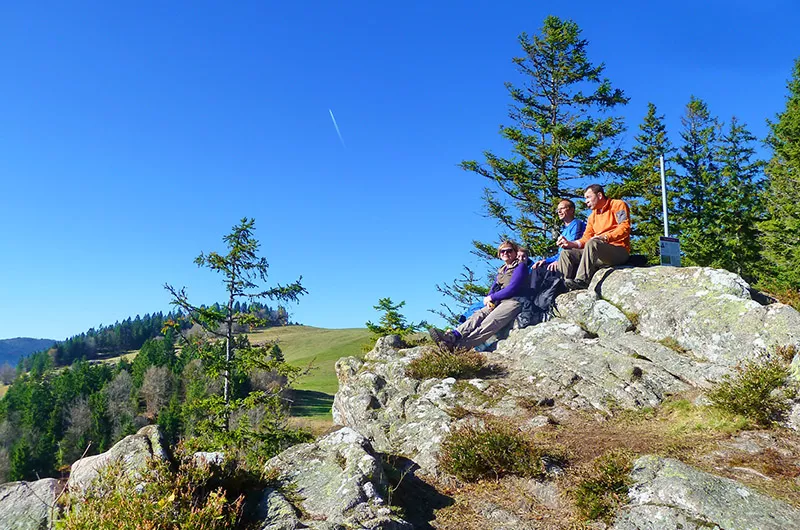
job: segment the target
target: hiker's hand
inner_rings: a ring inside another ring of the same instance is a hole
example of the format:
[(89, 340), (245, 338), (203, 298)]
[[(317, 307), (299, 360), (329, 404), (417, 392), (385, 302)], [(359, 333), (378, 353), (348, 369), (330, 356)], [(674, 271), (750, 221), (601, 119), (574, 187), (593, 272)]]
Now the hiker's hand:
[(490, 305), (493, 303), (491, 298), (490, 296), (486, 296), (483, 301), (485, 306), (489, 306)]
[(537, 268), (545, 264), (545, 260), (543, 259), (538, 261), (533, 264), (533, 268)]
[(546, 266), (549, 271), (557, 271), (558, 269), (558, 263), (559, 262), (555, 261)]

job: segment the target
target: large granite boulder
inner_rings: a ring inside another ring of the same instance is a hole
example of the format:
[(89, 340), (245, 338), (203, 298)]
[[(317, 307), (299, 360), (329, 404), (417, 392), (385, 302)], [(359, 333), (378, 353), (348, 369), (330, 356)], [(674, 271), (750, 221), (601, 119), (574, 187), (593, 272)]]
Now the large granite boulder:
[(0, 527), (4, 530), (46, 530), (52, 527), (52, 522), (58, 512), (57, 503), (57, 498), (60, 492), (59, 483), (56, 479), (49, 478), (31, 482), (13, 482), (0, 485)]
[(557, 304), (554, 311), (555, 315), (579, 324), (584, 330), (602, 337), (618, 335), (633, 330), (635, 326), (621, 310), (607, 301), (603, 300), (592, 290), (578, 290), (560, 295), (557, 299)]
[(342, 428), (312, 443), (296, 445), (270, 460), (266, 465), (267, 470), (278, 471), (281, 481), (289, 487), (300, 500), (298, 506), (302, 519), (289, 509), (286, 499), (274, 490), (266, 492), (264, 505), (267, 516), (263, 528), (278, 529), (304, 527), (320, 529), (349, 529), (412, 530), (412, 525), (394, 516), (387, 501), (388, 484), (380, 459), (374, 452), (366, 438), (349, 428)]
[(724, 270), (696, 267), (678, 268), (660, 267), (609, 269), (595, 275), (589, 289), (636, 321), (636, 331), (644, 337), (654, 340), (670, 340), (699, 358), (722, 366), (733, 367), (741, 361), (775, 346), (793, 345), (800, 348), (800, 313), (788, 306), (778, 303), (763, 306), (751, 298), (749, 285), (737, 275)]
[(125, 437), (106, 452), (80, 459), (72, 465), (68, 484), (69, 492), (79, 494), (85, 491), (97, 477), (101, 469), (114, 462), (121, 462), (125, 473), (138, 478), (146, 468), (148, 459), (155, 458), (165, 460), (169, 459), (165, 446), (162, 433), (158, 425), (148, 425), (139, 430), (136, 434)]
[(613, 526), (613, 530), (704, 530), (709, 528), (747, 530), (783, 530), (800, 528), (800, 511), (785, 503), (759, 493), (735, 481), (706, 473), (675, 460), (651, 456), (638, 458), (631, 474), (634, 483), (629, 489), (629, 504), (620, 510)]

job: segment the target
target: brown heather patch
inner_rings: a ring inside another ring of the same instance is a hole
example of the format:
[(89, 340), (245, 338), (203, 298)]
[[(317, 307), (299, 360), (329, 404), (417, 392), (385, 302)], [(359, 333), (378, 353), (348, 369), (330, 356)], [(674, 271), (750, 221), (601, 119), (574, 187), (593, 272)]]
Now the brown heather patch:
[(539, 497), (549, 487), (544, 483), (520, 477), (507, 477), (497, 481), (486, 481), (464, 484), (457, 488), (450, 484), (436, 484), (439, 490), (452, 497), (454, 504), (436, 511), (436, 518), (431, 525), (438, 530), (484, 530), (498, 527), (498, 515), (502, 513), (502, 518), (509, 521), (503, 528), (535, 528), (545, 530), (586, 530), (590, 527), (579, 521), (570, 501), (561, 496), (551, 498), (548, 502)]
[[(585, 475), (585, 471), (594, 459), (614, 451), (626, 451), (635, 456), (653, 454), (676, 459), (715, 475), (731, 478), (767, 495), (781, 499), (800, 509), (800, 434), (783, 428), (761, 431), (748, 431), (754, 426), (742, 417), (725, 413), (710, 407), (695, 407), (686, 400), (667, 401), (660, 409), (623, 413), (609, 420), (598, 420), (588, 415), (577, 415), (564, 425), (547, 428), (548, 443), (554, 443), (565, 448), (571, 465), (558, 481), (564, 491), (574, 488)], [(750, 432), (766, 432), (774, 434), (775, 448), (768, 445), (759, 452), (751, 453), (730, 448), (733, 437)]]
[(442, 378), (452, 377), (468, 379), (474, 377), (483, 369), (487, 362), (486, 356), (471, 349), (457, 349), (453, 351), (443, 347), (436, 346), (428, 349), (419, 357), (410, 362), (406, 370), (406, 375), (415, 379)]

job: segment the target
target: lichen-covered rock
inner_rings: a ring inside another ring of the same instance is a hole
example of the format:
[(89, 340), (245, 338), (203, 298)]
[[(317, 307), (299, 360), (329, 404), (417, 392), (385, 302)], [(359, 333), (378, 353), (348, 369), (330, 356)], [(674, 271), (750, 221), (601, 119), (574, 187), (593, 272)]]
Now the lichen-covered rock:
[(0, 527), (4, 530), (46, 530), (50, 528), (53, 519), (57, 512), (56, 502), (59, 491), (57, 479), (48, 478), (32, 482), (13, 482), (0, 485)]
[(405, 375), (405, 370), (409, 362), (423, 353), (423, 347), (404, 350), (383, 349), (368, 353), (364, 362), (351, 357), (338, 360), (336, 369), (339, 380), (339, 390), (334, 397), (333, 418), (335, 423), (351, 427), (367, 437), (378, 451), (411, 458), (424, 469), (433, 470), (437, 464), (438, 449), (443, 439), (450, 431), (451, 417), (446, 411), (461, 403), (454, 388), (456, 379), (418, 381)]
[(600, 299), (593, 290), (577, 290), (558, 296), (555, 311), (556, 316), (577, 323), (584, 329), (601, 337), (607, 337), (622, 334), (633, 329), (634, 325), (621, 310), (604, 300)]
[(100, 470), (113, 462), (121, 461), (124, 472), (138, 478), (146, 468), (148, 459), (155, 458), (165, 460), (169, 458), (164, 446), (163, 435), (158, 425), (148, 425), (139, 430), (136, 434), (125, 437), (116, 444), (107, 452), (83, 458), (72, 464), (68, 485), (70, 492), (80, 494), (88, 488), (98, 475)]
[[(610, 415), (619, 410), (659, 405), (666, 397), (693, 388), (704, 388), (727, 371), (726, 367), (716, 367), (631, 332), (595, 338), (575, 324), (557, 318), (538, 325), (511, 331), (508, 338), (500, 341), (490, 357), (496, 375), (487, 380), (456, 381), (452, 378), (419, 381), (404, 375), (408, 364), (425, 352), (424, 347), (396, 350), (382, 342), (361, 361), (355, 358), (341, 359), (335, 364), (340, 385), (332, 406), (335, 423), (351, 427), (367, 437), (378, 451), (410, 458), (426, 473), (437, 473), (440, 446), (466, 410), (475, 414), (489, 414), (513, 419), (524, 430), (534, 430), (549, 424), (548, 416), (528, 416), (520, 403), (555, 405), (551, 415), (562, 416), (572, 410), (596, 410)], [(453, 414), (460, 407), (461, 414)]]
[(721, 365), (732, 367), (756, 353), (776, 346), (793, 345), (800, 347), (800, 313), (788, 306), (779, 303), (763, 306), (751, 298), (748, 284), (735, 274), (723, 270), (693, 267), (686, 268), (651, 267), (607, 270), (596, 275), (588, 289), (622, 309), (627, 315), (636, 315), (638, 334), (653, 340), (670, 339), (699, 358)]
[[(574, 410), (595, 409), (609, 414), (616, 409), (631, 409), (659, 405), (666, 396), (690, 389), (685, 373), (679, 375), (666, 370), (650, 360), (651, 350), (659, 350), (659, 355), (670, 357), (663, 346), (647, 341), (639, 341), (631, 335), (630, 340), (608, 340), (601, 338), (591, 338), (578, 325), (559, 319), (554, 319), (539, 325), (512, 332), (507, 340), (500, 342), (494, 356), (509, 379), (518, 383), (508, 385), (537, 399), (550, 398)], [(671, 352), (672, 357), (678, 357), (677, 352)], [(679, 366), (681, 361), (676, 361), (672, 364)]]
[(294, 530), (302, 526), (295, 509), (291, 504), (281, 493), (274, 489), (268, 488), (263, 493), (261, 500), (256, 508), (255, 518), (263, 523), (259, 530)]
[(706, 529), (710, 528), (748, 530), (783, 530), (791, 528), (800, 528), (800, 511), (787, 504), (761, 494), (735, 481), (709, 474), (675, 460), (651, 456), (638, 458), (631, 474), (634, 483), (629, 489), (629, 504), (620, 510), (613, 526), (613, 530), (649, 530)]
[(266, 465), (267, 470), (278, 471), (282, 481), (288, 484), (301, 500), (299, 508), (303, 516), (302, 523), (313, 528), (349, 528), (391, 530), (413, 529), (409, 523), (392, 515), (386, 499), (388, 483), (383, 471), (381, 463), (366, 438), (349, 428), (345, 427), (322, 438), (314, 443), (302, 444), (292, 447), (269, 461)]

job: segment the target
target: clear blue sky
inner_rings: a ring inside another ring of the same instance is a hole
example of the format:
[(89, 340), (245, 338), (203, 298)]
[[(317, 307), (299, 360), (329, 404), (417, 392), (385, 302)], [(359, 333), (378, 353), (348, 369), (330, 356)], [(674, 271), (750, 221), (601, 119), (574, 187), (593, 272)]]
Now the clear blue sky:
[[(677, 141), (680, 117), (691, 94), (706, 100), (712, 113), (727, 121), (734, 114), (763, 139), (766, 121), (783, 108), (792, 63), (800, 54), (800, 8), (795, 0), (632, 2), (528, 2), (510, 2), (198, 2), (3, 2), (0, 16), (0, 338), (23, 336), (63, 339), (101, 324), (169, 308), (164, 282), (184, 287), (198, 304), (223, 299), (218, 277), (191, 262), (200, 251), (224, 250), (221, 238), (243, 216), (254, 217), (273, 281), (286, 283), (301, 275), (309, 294), (289, 310), (297, 322), (324, 327), (359, 327), (379, 315), (371, 308), (381, 296), (404, 301), (409, 319), (435, 319), (426, 310), (441, 303), (433, 285), (453, 279), (471, 258), (471, 239), (494, 240), (498, 228), (482, 215), (482, 177), (459, 170), (458, 161), (479, 158), (486, 148), (508, 155), (508, 145), (497, 135), (500, 124), (508, 123), (505, 81), (520, 81), (510, 60), (520, 53), (517, 34), (537, 32), (548, 13), (577, 21), (588, 40), (591, 60), (606, 63), (606, 75), (632, 99), (624, 111), (629, 146), (650, 100), (666, 117), (673, 143)], [(333, 110), (347, 147), (340, 143), (328, 111)]]

